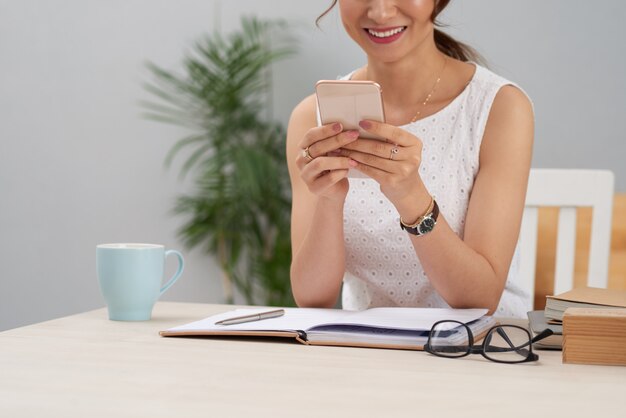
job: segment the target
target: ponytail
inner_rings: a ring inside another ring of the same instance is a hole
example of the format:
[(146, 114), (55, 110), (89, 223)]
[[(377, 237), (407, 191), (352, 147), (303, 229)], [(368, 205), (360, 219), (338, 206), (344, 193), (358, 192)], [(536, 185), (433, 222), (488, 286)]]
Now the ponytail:
[(435, 43), (439, 51), (452, 58), (465, 62), (471, 61), (479, 64), (486, 65), (486, 60), (473, 48), (468, 45), (458, 41), (449, 35), (440, 30), (435, 28), (434, 31), (434, 37)]
[[(437, 28), (444, 26), (439, 22), (437, 20), (437, 16), (447, 7), (451, 0), (435, 0), (435, 4), (433, 12), (431, 16), (431, 21), (435, 25), (434, 34), (434, 41), (439, 51), (450, 57), (464, 62), (471, 61), (481, 64), (486, 64), (486, 60), (472, 47), (455, 39)], [(329, 9), (324, 13), (328, 13)]]

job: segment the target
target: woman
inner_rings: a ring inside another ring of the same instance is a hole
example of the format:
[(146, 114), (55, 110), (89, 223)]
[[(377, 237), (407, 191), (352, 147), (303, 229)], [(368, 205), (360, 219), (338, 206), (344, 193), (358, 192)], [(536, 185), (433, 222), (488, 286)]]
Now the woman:
[[(337, 124), (318, 126), (315, 96), (307, 97), (294, 109), (288, 126), (287, 151), (293, 193), (291, 282), (295, 299), (299, 306), (334, 307), (343, 287), (343, 308), (360, 309), (378, 306), (484, 308), (501, 316), (525, 316), (527, 297), (515, 285), (516, 265), (512, 262), (520, 227), (532, 153), (533, 129), (532, 105), (526, 95), (515, 85), (473, 62), (471, 50), (435, 29), (435, 19), (450, 1), (424, 0), (337, 0), (344, 29), (367, 55), (367, 64), (345, 77), (354, 80), (373, 80), (383, 87), (386, 122), (361, 121), (361, 128), (386, 138), (386, 143), (361, 138)], [(366, 174), (368, 178), (348, 178), (349, 168)]]

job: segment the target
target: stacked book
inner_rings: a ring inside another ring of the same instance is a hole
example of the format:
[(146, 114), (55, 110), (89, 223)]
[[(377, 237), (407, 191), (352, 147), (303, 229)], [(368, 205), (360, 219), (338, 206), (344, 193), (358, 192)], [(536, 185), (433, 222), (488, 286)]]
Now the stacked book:
[[(607, 311), (618, 309), (617, 313), (621, 312), (626, 313), (626, 292), (613, 290), (593, 288), (578, 288), (561, 294), (547, 297), (546, 310), (537, 310), (528, 312), (529, 326), (533, 336), (537, 335), (547, 328), (552, 330), (554, 335), (534, 343), (534, 348), (545, 349), (562, 349), (563, 345), (564, 323), (563, 319), (566, 311), (570, 312), (568, 322), (577, 323), (577, 318), (572, 317), (576, 315), (589, 315), (588, 311), (567, 311), (576, 308), (582, 308), (591, 309), (595, 317), (594, 321), (613, 323), (612, 319), (616, 313)], [(564, 353), (570, 362), (576, 361), (576, 355), (572, 356), (572, 346), (577, 346), (577, 337), (569, 338), (570, 354)], [(570, 327), (570, 337), (579, 332), (579, 327)], [(608, 319), (600, 315), (600, 310), (608, 315)], [(591, 341), (592, 337), (584, 337), (584, 341)], [(626, 347), (623, 343), (622, 347)]]
[(622, 291), (606, 289), (586, 287), (577, 288), (561, 294), (553, 296), (547, 296), (545, 311), (545, 316), (549, 323), (562, 323), (565, 310), (569, 308), (590, 308), (597, 309), (620, 308), (626, 308), (626, 291)]
[(568, 308), (564, 315), (563, 328), (564, 332), (563, 347), (563, 363), (614, 365), (621, 365), (626, 366), (626, 309), (620, 308), (597, 309), (593, 308)]
[(622, 291), (594, 288), (578, 288), (561, 294), (547, 297), (545, 315), (547, 326), (562, 326), (562, 337), (563, 363), (598, 364), (626, 365), (626, 291)]

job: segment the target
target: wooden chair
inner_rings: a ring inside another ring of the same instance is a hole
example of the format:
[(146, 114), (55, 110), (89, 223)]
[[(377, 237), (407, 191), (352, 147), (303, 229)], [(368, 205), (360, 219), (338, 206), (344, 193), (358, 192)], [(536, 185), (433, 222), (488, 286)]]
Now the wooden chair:
[(520, 235), (520, 284), (524, 290), (528, 292), (533, 302), (535, 291), (535, 274), (537, 251), (538, 207), (559, 207), (555, 272), (554, 295), (573, 289), (576, 240), (576, 208), (581, 207), (592, 207), (591, 234), (587, 286), (606, 288), (608, 283), (608, 276), (614, 185), (614, 174), (607, 170), (549, 169), (531, 169), (527, 194)]

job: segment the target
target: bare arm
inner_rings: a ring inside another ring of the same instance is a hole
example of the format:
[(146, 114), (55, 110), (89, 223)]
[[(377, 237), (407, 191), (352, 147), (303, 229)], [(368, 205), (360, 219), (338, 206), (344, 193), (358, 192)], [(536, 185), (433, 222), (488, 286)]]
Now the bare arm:
[[(526, 96), (515, 87), (505, 86), (498, 93), (492, 107), (481, 146), (480, 167), (471, 195), (465, 225), (464, 240), (459, 239), (441, 214), (433, 231), (425, 236), (411, 236), (414, 248), (431, 283), (448, 304), (456, 308), (485, 307), (495, 311), (502, 293), (519, 233), (532, 154), (534, 124), (531, 105)], [(349, 145), (350, 151), (343, 153), (360, 162), (358, 168), (374, 178), (381, 184), (381, 189), (396, 207), (401, 217), (409, 223), (417, 219), (428, 206), (430, 196), (421, 180), (416, 181), (421, 155), (421, 141), (398, 128), (382, 124), (373, 124), (370, 130), (383, 135), (401, 146), (398, 156), (402, 161), (388, 161), (389, 150), (379, 151), (380, 158), (371, 156), (377, 152), (364, 141)]]
[[(315, 97), (309, 97), (295, 108), (290, 119), (287, 136), (287, 157), (292, 189), (292, 214), (291, 219), (292, 253), (291, 280), (294, 297), (299, 306), (324, 307), (334, 306), (340, 292), (345, 266), (345, 253), (343, 231), (343, 206), (348, 189), (347, 176), (348, 169), (357, 164), (346, 157), (326, 154), (356, 139), (358, 135), (348, 132), (341, 133), (341, 126), (316, 127), (315, 108)], [(310, 160), (302, 155), (302, 150), (307, 147), (314, 160)]]
[(523, 210), (531, 161), (534, 125), (531, 105), (525, 95), (515, 87), (505, 86), (499, 92), (492, 106), (481, 146), (479, 173), (476, 178), (470, 199), (465, 225), (464, 241), (460, 240), (445, 222), (438, 226), (438, 233), (422, 241), (417, 237), (413, 238), (414, 246), (435, 288), (453, 307), (488, 307), (491, 312), (495, 311), (505, 285), (511, 261), (518, 238)]

